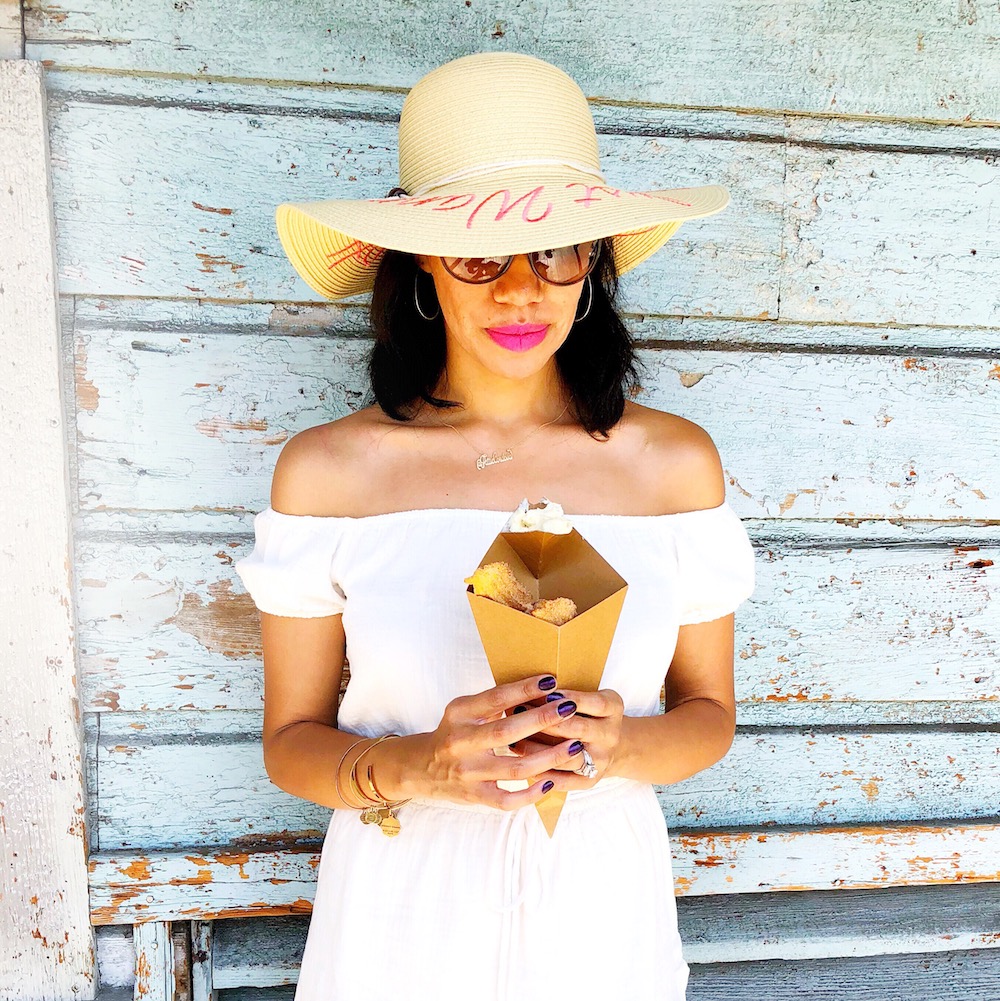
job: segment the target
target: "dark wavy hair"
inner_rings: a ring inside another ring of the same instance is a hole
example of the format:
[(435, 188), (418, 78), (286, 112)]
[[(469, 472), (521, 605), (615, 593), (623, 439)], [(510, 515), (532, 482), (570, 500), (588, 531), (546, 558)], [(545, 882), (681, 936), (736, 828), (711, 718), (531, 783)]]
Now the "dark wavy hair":
[[(390, 418), (400, 421), (411, 420), (421, 400), (438, 409), (457, 407), (461, 404), (433, 396), (447, 358), (442, 314), (428, 322), (417, 312), (414, 300), (414, 285), (419, 268), (413, 255), (390, 250), (385, 252), (377, 271), (368, 315), (375, 340), (369, 356), (368, 369), (373, 399)], [(604, 240), (592, 275), (593, 301), (588, 316), (573, 325), (567, 338), (555, 354), (557, 367), (569, 391), (577, 419), (590, 435), (607, 439), (609, 431), (622, 419), (626, 397), (636, 393), (640, 366), (632, 339), (617, 308), (618, 278), (609, 241)], [(424, 292), (422, 307), (429, 311), (433, 296)]]

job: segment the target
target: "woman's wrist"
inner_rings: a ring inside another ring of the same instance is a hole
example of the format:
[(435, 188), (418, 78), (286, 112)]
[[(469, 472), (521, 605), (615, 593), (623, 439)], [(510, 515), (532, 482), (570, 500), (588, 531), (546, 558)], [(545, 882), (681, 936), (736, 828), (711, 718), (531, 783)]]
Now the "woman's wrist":
[[(382, 741), (365, 753), (359, 764), (359, 781), (370, 765), (373, 779), (380, 794), (390, 802), (413, 798), (423, 794), (423, 783), (427, 770), (421, 766), (424, 734), (414, 734)], [(367, 788), (367, 783), (362, 787)]]

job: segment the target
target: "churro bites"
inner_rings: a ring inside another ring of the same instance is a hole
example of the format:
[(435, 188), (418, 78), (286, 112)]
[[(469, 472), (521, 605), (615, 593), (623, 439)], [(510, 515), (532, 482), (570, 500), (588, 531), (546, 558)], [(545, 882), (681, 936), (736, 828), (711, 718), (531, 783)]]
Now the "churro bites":
[(496, 561), (479, 568), (463, 582), (473, 587), (473, 593), (560, 626), (577, 615), (577, 606), (571, 599), (564, 597), (534, 601), (531, 596), (518, 581), (509, 564), (503, 561)]
[(531, 609), (530, 614), (536, 617), (560, 626), (569, 621), (577, 615), (577, 606), (570, 598), (562, 597), (553, 599), (540, 599)]
[(519, 583), (509, 565), (502, 561), (487, 564), (479, 568), (468, 578), (463, 581), (472, 587), (474, 594), (485, 597), (521, 611), (529, 611), (534, 604), (532, 596)]

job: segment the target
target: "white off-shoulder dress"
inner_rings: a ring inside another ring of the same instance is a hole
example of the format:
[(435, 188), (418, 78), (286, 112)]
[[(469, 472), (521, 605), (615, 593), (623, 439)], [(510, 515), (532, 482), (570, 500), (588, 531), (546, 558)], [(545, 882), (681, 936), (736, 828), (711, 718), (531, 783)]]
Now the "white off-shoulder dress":
[[(413, 1001), (525, 1001), (563, 997), (577, 1001), (684, 1001), (689, 973), (678, 932), (668, 831), (652, 785), (616, 776), (570, 793), (551, 840), (533, 806), (509, 813), (489, 807), (416, 799), (400, 808), (401, 834), (389, 839), (350, 810), (333, 810), (321, 855), (314, 906), (295, 1001), (364, 1001), (393, 997)], [(473, 571), (508, 517), (508, 512), (473, 509), (420, 509), (357, 518), (294, 516), (266, 509), (255, 517), (255, 549), (236, 569), (259, 609), (275, 615), (299, 617), (343, 616), (351, 678), (337, 720), (341, 729), (364, 736), (432, 731), (451, 698), (488, 689), (494, 684), (466, 595), (465, 577)], [(568, 515), (576, 528), (629, 584), (601, 685), (621, 694), (628, 715), (654, 715), (681, 625), (711, 620), (734, 611), (754, 589), (754, 554), (742, 522), (725, 502), (717, 508), (655, 516)]]

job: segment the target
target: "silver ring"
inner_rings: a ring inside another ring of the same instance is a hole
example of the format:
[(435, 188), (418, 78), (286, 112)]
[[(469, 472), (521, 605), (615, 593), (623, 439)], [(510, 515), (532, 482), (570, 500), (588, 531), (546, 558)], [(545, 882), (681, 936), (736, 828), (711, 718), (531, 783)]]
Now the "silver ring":
[(597, 776), (598, 771), (588, 750), (584, 747), (581, 753), (584, 762), (574, 771), (588, 779), (592, 779)]

